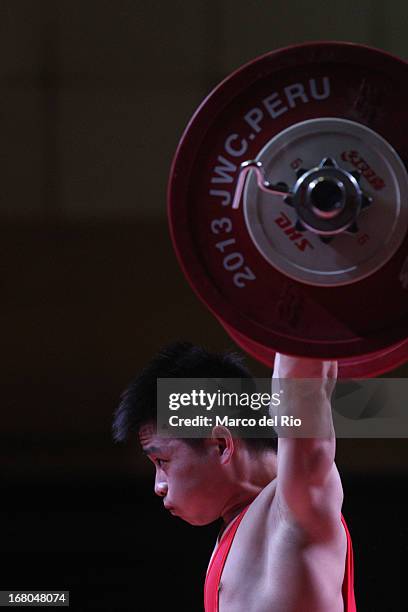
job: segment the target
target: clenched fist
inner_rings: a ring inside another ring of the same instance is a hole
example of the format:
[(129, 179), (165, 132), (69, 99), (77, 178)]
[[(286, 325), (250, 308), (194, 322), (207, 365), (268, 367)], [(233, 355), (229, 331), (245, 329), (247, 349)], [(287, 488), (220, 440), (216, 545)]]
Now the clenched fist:
[(278, 378), (309, 378), (332, 379), (337, 380), (338, 366), (337, 361), (323, 361), (316, 359), (292, 356), (276, 353), (273, 373), (273, 377)]

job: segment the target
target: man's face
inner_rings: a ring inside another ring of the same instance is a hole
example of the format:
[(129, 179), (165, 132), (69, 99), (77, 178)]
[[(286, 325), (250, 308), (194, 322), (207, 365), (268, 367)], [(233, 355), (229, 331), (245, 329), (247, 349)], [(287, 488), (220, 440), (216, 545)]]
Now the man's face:
[(193, 448), (184, 441), (179, 439), (163, 438), (158, 436), (153, 423), (146, 423), (140, 428), (139, 439), (143, 450), (155, 466), (156, 471), (155, 480), (155, 493), (163, 498), (164, 507), (173, 514), (194, 525), (205, 525), (219, 518), (225, 502), (225, 475), (220, 462), (216, 445), (203, 443), (203, 447)]

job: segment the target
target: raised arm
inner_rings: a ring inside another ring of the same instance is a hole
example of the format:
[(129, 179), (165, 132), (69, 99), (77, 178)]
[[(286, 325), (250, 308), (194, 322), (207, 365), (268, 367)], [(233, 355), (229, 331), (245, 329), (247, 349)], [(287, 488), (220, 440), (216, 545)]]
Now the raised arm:
[(283, 427), (276, 427), (279, 437), (277, 479), (277, 495), (282, 507), (290, 512), (305, 527), (315, 526), (317, 519), (321, 525), (329, 526), (333, 519), (339, 518), (343, 496), (340, 478), (334, 463), (336, 443), (331, 410), (331, 398), (337, 378), (337, 362), (293, 357), (277, 354), (275, 358), (275, 363), (272, 381), (272, 392), (278, 392), (277, 386), (283, 387), (282, 404), (275, 411), (271, 405), (272, 416), (293, 415), (302, 420), (303, 428), (309, 437), (288, 437), (288, 430)]

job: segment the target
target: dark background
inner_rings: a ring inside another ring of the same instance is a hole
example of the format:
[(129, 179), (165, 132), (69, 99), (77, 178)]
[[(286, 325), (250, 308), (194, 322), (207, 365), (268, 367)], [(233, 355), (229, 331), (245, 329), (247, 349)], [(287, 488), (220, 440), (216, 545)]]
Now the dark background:
[[(370, 44), (406, 58), (408, 9), (405, 1), (313, 2), (202, 0), (163, 2), (122, 1), (8, 0), (0, 1), (0, 113), (1, 205), (0, 209), (2, 394), (0, 437), (1, 499), (0, 509), (1, 547), (0, 589), (70, 589), (73, 610), (201, 610), (203, 578), (218, 526), (193, 528), (165, 514), (153, 493), (152, 470), (142, 458), (134, 440), (122, 448), (111, 443), (111, 416), (123, 387), (164, 343), (184, 337), (216, 351), (234, 347), (232, 341), (193, 294), (178, 267), (169, 241), (165, 212), (165, 189), (171, 158), (185, 124), (203, 97), (229, 72), (261, 53), (305, 40), (346, 40)], [(357, 601), (362, 612), (406, 611), (407, 506), (404, 497), (408, 464), (407, 440), (338, 440), (337, 460), (345, 488), (344, 511), (355, 547)], [(257, 376), (268, 376), (268, 369), (248, 358), (248, 363)], [(389, 375), (407, 376), (405, 365)]]

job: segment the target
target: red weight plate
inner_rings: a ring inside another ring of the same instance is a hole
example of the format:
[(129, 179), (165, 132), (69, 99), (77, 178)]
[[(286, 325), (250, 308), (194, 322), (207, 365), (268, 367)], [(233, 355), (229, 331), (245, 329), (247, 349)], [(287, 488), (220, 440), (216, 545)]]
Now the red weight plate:
[[(339, 360), (339, 367), (338, 374), (339, 378), (365, 378), (379, 376), (405, 363), (408, 359), (408, 340), (377, 352), (358, 356), (353, 359), (343, 359)], [(269, 367), (273, 368), (274, 364), (275, 352), (271, 348), (260, 345), (241, 335), (234, 329), (229, 327), (220, 320), (226, 330), (238, 345), (250, 355), (265, 365)], [(329, 359), (333, 356), (329, 353), (325, 355), (323, 353), (320, 357)]]
[[(408, 68), (406, 62), (375, 49), (348, 43), (319, 42), (306, 44), (275, 51), (250, 62), (223, 81), (200, 106), (184, 132), (173, 161), (168, 188), (168, 212), (171, 235), (180, 264), (194, 291), (239, 343), (261, 361), (269, 363), (274, 351), (318, 358), (329, 357), (352, 363), (367, 375), (393, 368), (406, 356), (405, 340), (408, 336), (408, 294), (399, 277), (408, 255), (408, 236), (404, 236), (395, 253), (377, 270), (357, 282), (330, 287), (307, 284), (287, 275), (267, 261), (253, 242), (242, 209), (233, 210), (231, 206), (240, 165), (243, 161), (256, 158), (260, 151), (275, 137), (292, 126), (314, 119), (337, 118), (367, 127), (390, 144), (406, 168), (408, 159), (408, 143), (404, 129), (408, 96)], [(358, 233), (352, 240), (363, 240)], [(398, 345), (398, 350), (387, 350)]]

